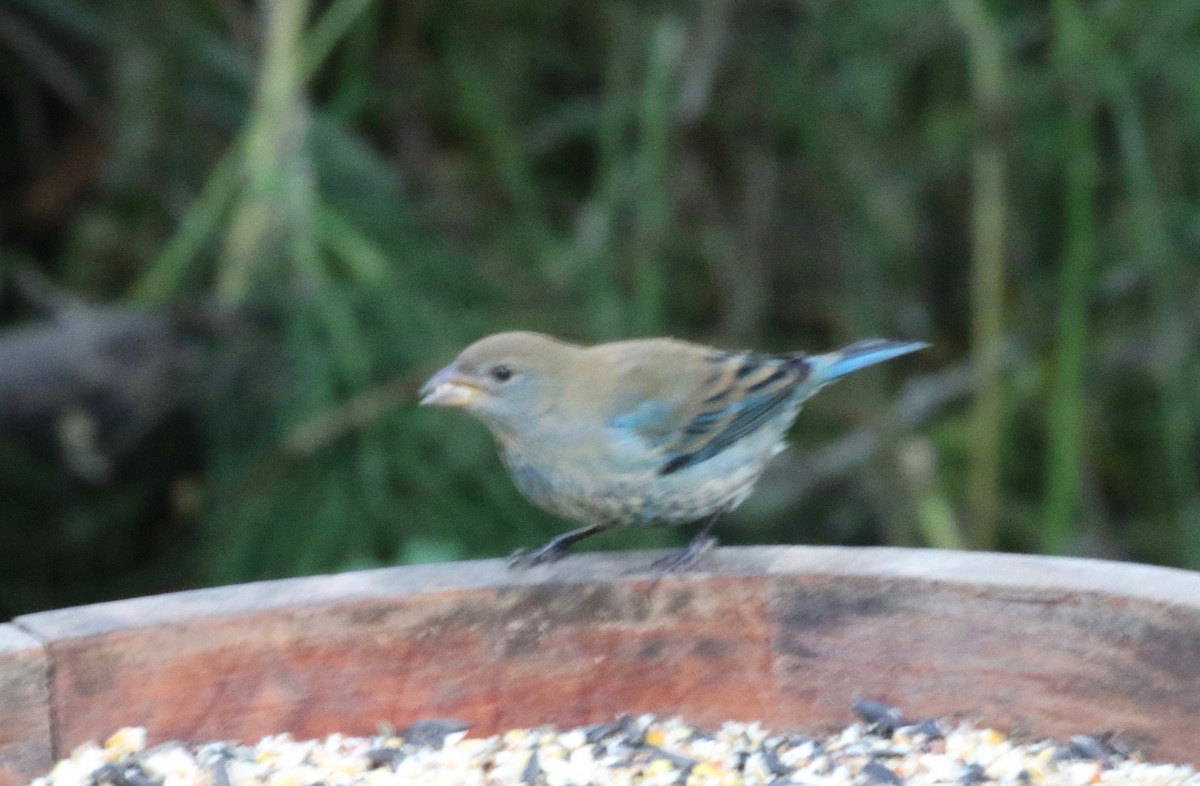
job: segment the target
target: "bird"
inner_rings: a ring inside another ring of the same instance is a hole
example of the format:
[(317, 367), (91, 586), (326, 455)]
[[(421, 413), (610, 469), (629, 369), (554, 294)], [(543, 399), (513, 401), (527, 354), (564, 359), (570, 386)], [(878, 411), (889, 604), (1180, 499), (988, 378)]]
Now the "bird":
[(704, 524), (685, 550), (656, 561), (653, 567), (666, 571), (685, 571), (717, 543), (709, 534), (719, 518), (745, 501), (771, 459), (784, 449), (784, 437), (805, 401), (827, 385), (855, 371), (928, 347), (926, 342), (869, 339), (826, 354), (787, 353), (777, 355), (723, 350), (672, 338), (635, 339), (584, 346), (534, 332), (515, 331), (488, 335), (472, 344), (422, 385), (419, 405), (464, 409), (488, 427), (514, 484), (534, 505), (582, 525), (554, 538), (536, 551), (520, 549), (507, 560), (510, 567), (521, 569), (563, 558), (572, 544), (611, 527)]

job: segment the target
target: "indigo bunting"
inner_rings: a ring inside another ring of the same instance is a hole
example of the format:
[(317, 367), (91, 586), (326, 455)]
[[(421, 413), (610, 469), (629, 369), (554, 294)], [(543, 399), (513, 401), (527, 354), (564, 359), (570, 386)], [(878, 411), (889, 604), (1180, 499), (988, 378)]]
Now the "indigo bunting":
[(658, 568), (684, 570), (716, 543), (708, 534), (718, 517), (744, 502), (770, 460), (783, 449), (783, 438), (804, 401), (826, 385), (856, 370), (927, 347), (927, 343), (867, 340), (827, 354), (768, 355), (720, 350), (672, 339), (631, 340), (583, 347), (531, 332), (508, 332), (485, 337), (470, 346), (422, 387), (420, 404), (463, 408), (488, 426), (515, 484), (535, 505), (585, 525), (555, 538), (534, 552), (518, 551), (508, 560), (511, 567), (525, 567), (561, 558), (572, 543), (613, 526), (706, 523), (685, 552), (655, 563)]

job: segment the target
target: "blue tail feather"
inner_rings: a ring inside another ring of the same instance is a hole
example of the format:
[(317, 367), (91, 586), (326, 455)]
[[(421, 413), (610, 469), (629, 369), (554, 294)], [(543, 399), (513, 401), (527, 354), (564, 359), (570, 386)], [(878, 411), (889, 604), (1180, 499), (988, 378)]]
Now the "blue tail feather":
[(811, 364), (813, 381), (823, 385), (866, 367), (929, 347), (927, 342), (908, 342), (878, 339), (870, 339), (855, 343), (832, 353), (810, 357), (806, 360)]

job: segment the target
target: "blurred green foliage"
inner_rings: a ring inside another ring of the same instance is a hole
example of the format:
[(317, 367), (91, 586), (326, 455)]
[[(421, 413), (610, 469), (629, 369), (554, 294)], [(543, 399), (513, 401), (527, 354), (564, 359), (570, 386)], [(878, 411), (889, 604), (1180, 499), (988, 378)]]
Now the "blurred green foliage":
[[(0, 613), (165, 589), (408, 562), (502, 555), (567, 527), (519, 498), (481, 426), (454, 412), (417, 410), (413, 393), (423, 379), (472, 339), (499, 329), (536, 329), (584, 341), (667, 334), (733, 347), (818, 350), (872, 335), (932, 340), (932, 352), (855, 378), (813, 401), (757, 495), (723, 525), (723, 542), (890, 543), (1089, 554), (1200, 568), (1200, 290), (1195, 259), (1200, 245), (1200, 0), (1143, 3), (950, 0), (904, 2), (659, 2), (284, 0), (8, 0), (0, 19), (0, 260), (34, 266), (90, 301), (156, 308), (214, 302), (263, 317), (256, 328), (224, 337), (199, 404), (164, 422), (100, 485), (73, 478), (42, 439), (6, 437), (0, 448)], [(591, 548), (682, 544), (686, 531), (605, 534)], [(27, 318), (6, 295), (0, 313), (10, 324)]]

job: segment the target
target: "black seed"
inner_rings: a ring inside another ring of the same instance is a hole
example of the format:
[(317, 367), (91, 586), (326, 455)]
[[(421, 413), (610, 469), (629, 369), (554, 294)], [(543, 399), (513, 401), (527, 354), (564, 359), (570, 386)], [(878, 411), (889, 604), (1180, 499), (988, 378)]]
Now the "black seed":
[(537, 777), (540, 772), (540, 762), (536, 748), (531, 754), (526, 766), (522, 772), (521, 781), (523, 783), (532, 784), (536, 781)]
[(1096, 737), (1083, 735), (1077, 735), (1072, 737), (1070, 744), (1070, 748), (1076, 757), (1097, 760), (1105, 760), (1109, 758), (1110, 751), (1104, 741)]
[(649, 754), (649, 760), (664, 759), (671, 763), (672, 766), (682, 771), (686, 775), (698, 764), (698, 760), (652, 745), (646, 745), (645, 749)]
[(118, 766), (113, 764), (106, 764), (100, 767), (92, 773), (91, 779), (94, 784), (108, 784), (112, 786), (156, 786), (156, 781), (148, 776), (136, 762)]
[(987, 781), (989, 779), (983, 766), (977, 763), (971, 763), (965, 765), (960, 776), (959, 781), (964, 786), (970, 786)]
[(880, 701), (868, 699), (864, 699), (856, 702), (853, 706), (853, 710), (858, 717), (871, 726), (873, 730), (884, 736), (888, 736), (901, 726), (901, 711), (897, 708)]
[(1081, 735), (1073, 736), (1067, 746), (1058, 748), (1050, 760), (1054, 761), (1069, 760), (1069, 759), (1090, 760), (1107, 763), (1115, 756), (1122, 756), (1126, 753), (1113, 743), (1111, 733), (1097, 736)]
[(903, 783), (903, 779), (892, 770), (886, 766), (876, 761), (872, 760), (867, 763), (862, 769), (862, 773), (868, 776), (872, 781), (893, 786), (898, 786)]
[(400, 735), (406, 743), (423, 747), (440, 748), (444, 745), (445, 740), (448, 735), (466, 730), (470, 728), (469, 724), (453, 719), (430, 719), (415, 722), (403, 731)]
[(620, 735), (624, 743), (632, 742), (629, 735), (635, 735), (637, 731), (635, 720), (630, 716), (622, 715), (613, 722), (593, 725), (585, 729), (585, 739), (587, 743), (594, 744), (611, 736)]
[(931, 739), (942, 739), (946, 734), (935, 719), (928, 718), (914, 725), (906, 727), (903, 730), (911, 736), (923, 735)]
[(770, 773), (777, 778), (781, 778), (794, 773), (794, 768), (790, 767), (782, 762), (775, 750), (766, 750), (763, 754), (763, 760), (765, 765)]
[(374, 769), (386, 766), (390, 767), (401, 761), (405, 758), (405, 754), (400, 748), (380, 747), (367, 751), (365, 755), (368, 761), (369, 768)]
[(811, 743), (818, 745), (813, 738), (803, 734), (789, 733), (784, 736), (784, 744), (789, 748), (794, 748)]

